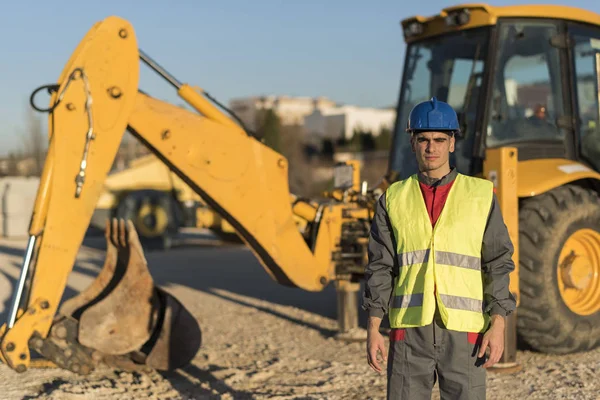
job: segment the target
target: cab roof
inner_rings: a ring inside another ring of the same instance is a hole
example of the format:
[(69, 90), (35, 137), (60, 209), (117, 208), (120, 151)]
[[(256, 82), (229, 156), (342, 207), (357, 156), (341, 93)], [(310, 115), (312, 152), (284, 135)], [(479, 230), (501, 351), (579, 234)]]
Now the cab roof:
[[(595, 13), (581, 8), (555, 5), (530, 5), (496, 6), (480, 3), (475, 4), (469, 3), (445, 8), (437, 15), (426, 17), (418, 15), (407, 18), (401, 21), (405, 39), (407, 43), (415, 40), (437, 35), (443, 33), (463, 30), (477, 27), (493, 25), (497, 22), (498, 18), (546, 18), (567, 20), (600, 26), (600, 14)], [(458, 23), (458, 18), (462, 12), (464, 19), (466, 14), (469, 20), (464, 23)], [(414, 22), (417, 26), (411, 35), (409, 31)]]

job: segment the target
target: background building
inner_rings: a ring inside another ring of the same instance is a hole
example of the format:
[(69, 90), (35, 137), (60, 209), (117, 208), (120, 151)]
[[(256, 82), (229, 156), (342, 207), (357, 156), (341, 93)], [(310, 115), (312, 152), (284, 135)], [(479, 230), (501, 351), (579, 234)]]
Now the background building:
[(320, 142), (324, 139), (331, 139), (335, 140), (343, 138), (347, 140), (352, 139), (355, 131), (370, 132), (375, 138), (379, 135), (383, 129), (392, 130), (395, 122), (396, 115), (396, 111), (391, 109), (363, 108), (349, 105), (324, 109), (317, 109), (305, 117), (304, 122), (304, 127), (307, 138), (314, 143)]
[(324, 97), (319, 97), (315, 98), (307, 97), (277, 96), (272, 95), (268, 96), (258, 96), (232, 99), (229, 103), (229, 108), (243, 121), (247, 128), (253, 131), (257, 129), (257, 118), (262, 110), (272, 109), (276, 113), (280, 120), (282, 125), (302, 125), (304, 121), (304, 117), (310, 114), (316, 109), (328, 109), (336, 106), (335, 102)]

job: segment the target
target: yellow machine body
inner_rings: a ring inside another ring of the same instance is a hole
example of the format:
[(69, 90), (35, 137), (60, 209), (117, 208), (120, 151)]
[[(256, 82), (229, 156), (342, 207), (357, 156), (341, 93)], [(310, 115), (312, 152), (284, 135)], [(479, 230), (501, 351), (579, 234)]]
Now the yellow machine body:
[[(106, 178), (104, 191), (101, 195), (91, 222), (97, 227), (103, 228), (105, 219), (116, 215), (121, 204), (133, 195), (145, 196), (143, 192), (152, 192), (152, 196), (168, 197), (173, 206), (189, 212), (174, 222), (178, 227), (189, 227), (210, 229), (220, 236), (236, 241), (237, 236), (233, 227), (217, 213), (210, 209), (198, 194), (154, 155), (150, 154), (132, 160), (127, 168), (112, 173)], [(151, 206), (140, 202), (132, 213), (141, 220), (150, 214), (154, 217), (152, 224), (145, 224), (143, 221), (135, 224), (136, 229), (142, 238), (165, 234), (167, 220), (176, 218), (162, 207)]]
[[(517, 300), (518, 310), (508, 318), (505, 354), (502, 361), (508, 366), (516, 361), (516, 331), (531, 346), (543, 352), (566, 353), (591, 349), (600, 343), (600, 258), (600, 14), (567, 5), (524, 5), (494, 6), (486, 4), (470, 3), (443, 8), (437, 15), (407, 17), (400, 22), (408, 49), (398, 111), (407, 112), (417, 100), (426, 100), (425, 93), (459, 105), (458, 113), (462, 123), (470, 122), (468, 135), (474, 136), (472, 147), (468, 149), (472, 172), (494, 182), (500, 207), (513, 244), (515, 269), (510, 277), (510, 290)], [(463, 100), (452, 94), (462, 85), (460, 73), (469, 74)], [(545, 124), (536, 122), (538, 108), (555, 117)], [(527, 106), (533, 108), (532, 115), (525, 114)], [(527, 73), (538, 78), (523, 78)], [(537, 76), (540, 70), (549, 76)], [(471, 111), (476, 117), (465, 117)], [(402, 127), (402, 114), (397, 129)], [(550, 105), (550, 114), (544, 101)]]
[[(115, 219), (106, 223), (107, 259), (99, 275), (88, 289), (59, 307), (68, 276), (96, 209), (113, 207), (110, 192), (136, 186), (130, 181), (145, 174), (142, 185), (164, 191), (167, 184), (186, 193), (182, 198), (200, 199), (223, 221), (230, 225), (276, 283), (314, 292), (334, 283), (340, 304), (356, 306), (355, 296), (367, 261), (368, 234), (376, 201), (393, 179), (388, 174), (379, 186), (371, 189), (360, 183), (360, 164), (352, 161), (335, 166), (335, 189), (318, 201), (298, 198), (289, 191), (287, 159), (253, 136), (210, 101), (211, 97), (201, 89), (178, 81), (139, 48), (133, 26), (122, 18), (111, 16), (95, 24), (80, 42), (53, 87), (49, 111), (49, 148), (31, 221), (30, 236), (18, 285), (14, 292), (8, 322), (1, 327), (0, 358), (19, 373), (30, 366), (30, 347), (61, 367), (79, 373), (88, 373), (101, 362), (127, 369), (152, 368), (166, 370), (180, 367), (192, 359), (200, 345), (198, 321), (170, 293), (153, 285), (134, 222)], [(508, 319), (506, 362), (515, 361), (517, 313), (520, 319), (519, 328), (532, 344), (544, 351), (568, 352), (594, 347), (599, 341), (587, 338), (585, 329), (597, 329), (592, 322), (600, 315), (600, 209), (598, 199), (599, 171), (579, 160), (547, 157), (525, 160), (519, 146), (505, 145), (473, 152), (473, 158), (482, 160), (479, 175), (494, 181), (501, 209), (515, 248), (514, 259), (517, 269), (511, 274), (510, 289), (519, 302), (519, 311)], [(494, 24), (507, 17), (568, 19), (599, 27), (600, 16), (583, 10), (556, 6), (495, 7), (473, 4), (447, 8), (434, 17), (412, 17), (402, 21), (407, 44)], [(126, 130), (147, 147), (159, 163), (141, 161), (138, 167), (112, 178), (108, 174)], [(168, 81), (196, 113), (146, 95), (138, 87), (140, 60)], [(543, 317), (553, 331), (544, 331), (539, 314), (548, 310), (531, 308), (532, 298), (549, 299), (547, 306), (570, 310), (566, 318)], [(341, 333), (357, 327), (356, 311), (342, 306), (338, 316)], [(453, 24), (457, 12), (468, 17), (466, 23)], [(152, 205), (143, 206), (141, 219), (152, 213)], [(200, 213), (198, 219), (209, 224), (219, 223)], [(167, 224), (162, 216), (157, 225)]]
[[(356, 271), (345, 272), (340, 266), (364, 263), (364, 250), (344, 258), (342, 246), (343, 224), (363, 220), (360, 235), (365, 237), (370, 216), (367, 204), (331, 200), (319, 203), (298, 198), (289, 192), (287, 160), (247, 132), (204, 97), (202, 90), (177, 82), (138, 48), (134, 29), (127, 20), (117, 17), (109, 17), (94, 25), (78, 46), (60, 76), (50, 101), (49, 148), (31, 222), (30, 239), (20, 280), (24, 284), (14, 293), (12, 318), (2, 329), (1, 356), (7, 364), (19, 372), (26, 371), (30, 361), (30, 347), (61, 366), (74, 372), (90, 372), (99, 361), (132, 369), (150, 365), (159, 369), (172, 369), (188, 361), (199, 345), (194, 337), (166, 343), (160, 339), (179, 332), (197, 332), (197, 323), (174, 297), (153, 285), (145, 263), (135, 225), (116, 219), (105, 227), (109, 249), (105, 266), (91, 286), (59, 309), (59, 303), (78, 251), (97, 206), (111, 206), (110, 192), (124, 189), (127, 180), (140, 177), (135, 169), (111, 178), (108, 174), (126, 129), (146, 146), (169, 172), (152, 161), (141, 161), (137, 167), (150, 179), (142, 179), (141, 185), (163, 190), (168, 179), (175, 188), (192, 188), (189, 198), (200, 198), (226, 222), (252, 251), (275, 282), (309, 291), (320, 291), (333, 280), (350, 278)], [(169, 104), (138, 91), (140, 58), (174, 84), (178, 93), (197, 113)], [(345, 201), (362, 195), (353, 191), (360, 183), (353, 182), (341, 192)], [(356, 240), (349, 245), (354, 246), (366, 246), (366, 240)], [(358, 179), (358, 172), (351, 172), (351, 179)], [(59, 353), (67, 350), (71, 357)]]

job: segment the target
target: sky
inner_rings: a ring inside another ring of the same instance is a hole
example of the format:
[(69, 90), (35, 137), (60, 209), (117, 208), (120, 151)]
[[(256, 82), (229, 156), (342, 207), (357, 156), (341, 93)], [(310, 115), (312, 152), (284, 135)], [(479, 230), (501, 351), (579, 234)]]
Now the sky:
[[(341, 103), (373, 107), (386, 107), (396, 104), (405, 51), (400, 21), (408, 16), (437, 14), (442, 8), (460, 3), (459, 1), (363, 0), (253, 0), (187, 0), (162, 0), (44, 1), (21, 0), (4, 2), (0, 16), (1, 57), (0, 70), (0, 157), (22, 145), (21, 135), (25, 128), (31, 92), (39, 86), (54, 83), (76, 46), (94, 23), (112, 14), (126, 19), (134, 26), (139, 47), (182, 82), (202, 87), (225, 105), (231, 98), (260, 95), (324, 96)], [(164, 100), (181, 104), (173, 88), (140, 63), (140, 89)], [(600, 4), (597, 0), (545, 1), (530, 0), (528, 4), (567, 4), (600, 13)], [(524, 3), (498, 0), (487, 3), (496, 6)], [(40, 93), (38, 103), (47, 107), (48, 96)], [(43, 120), (44, 130), (46, 115), (37, 113)]]

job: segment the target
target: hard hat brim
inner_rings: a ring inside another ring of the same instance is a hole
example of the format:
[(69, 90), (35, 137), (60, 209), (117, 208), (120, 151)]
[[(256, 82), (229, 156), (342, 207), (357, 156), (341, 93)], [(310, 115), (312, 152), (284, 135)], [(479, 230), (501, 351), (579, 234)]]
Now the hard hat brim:
[(406, 129), (406, 132), (412, 135), (413, 135), (426, 132), (439, 132), (444, 133), (450, 135), (458, 136), (462, 133), (461, 132), (460, 130), (452, 129)]

